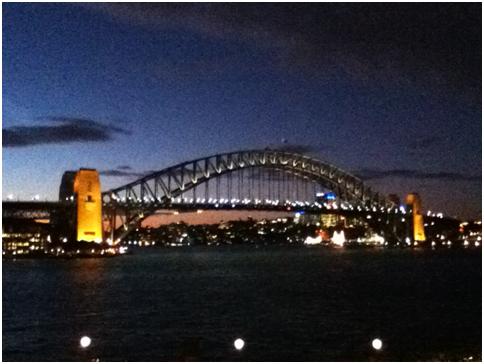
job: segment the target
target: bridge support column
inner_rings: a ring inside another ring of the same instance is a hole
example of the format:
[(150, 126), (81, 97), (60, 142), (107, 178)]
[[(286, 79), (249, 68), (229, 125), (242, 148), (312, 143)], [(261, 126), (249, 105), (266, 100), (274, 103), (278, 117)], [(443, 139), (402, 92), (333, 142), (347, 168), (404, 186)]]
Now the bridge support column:
[(111, 211), (110, 212), (109, 218), (110, 228), (110, 241), (112, 245), (114, 242), (114, 236), (116, 225), (116, 207), (113, 207)]
[(80, 169), (76, 174), (74, 181), (74, 194), (76, 195), (77, 211), (77, 221), (76, 225), (77, 231), (77, 241), (84, 241), (100, 243), (103, 239), (102, 230), (102, 211), (101, 190), (100, 186), (99, 175), (96, 170), (88, 169)]
[(426, 239), (424, 227), (423, 216), (421, 212), (421, 201), (420, 196), (416, 193), (411, 193), (406, 196), (406, 205), (412, 209), (412, 218), (411, 229), (413, 232), (413, 240), (418, 242), (421, 241), (425, 241)]

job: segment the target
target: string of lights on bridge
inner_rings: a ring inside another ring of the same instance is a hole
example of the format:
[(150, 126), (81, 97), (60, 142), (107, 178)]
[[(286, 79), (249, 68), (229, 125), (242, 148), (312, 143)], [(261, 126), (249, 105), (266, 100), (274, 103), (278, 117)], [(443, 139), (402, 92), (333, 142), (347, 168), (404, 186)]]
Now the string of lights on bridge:
[[(290, 208), (310, 208), (332, 210), (348, 210), (362, 212), (376, 212), (399, 213), (404, 215), (411, 212), (411, 210), (408, 211), (403, 205), (397, 208), (372, 207), (356, 205), (346, 202), (339, 203), (333, 202), (329, 203), (325, 202), (321, 203), (316, 201), (312, 202), (308, 201), (295, 201), (285, 200), (285, 201), (266, 199), (250, 199), (246, 198), (241, 200), (234, 198), (230, 199), (226, 198), (222, 198), (218, 199), (214, 198), (185, 198), (180, 197), (169, 199), (169, 203), (173, 205), (180, 204), (199, 204), (212, 205), (216, 208), (239, 208), (242, 206), (274, 206)], [(136, 198), (130, 196), (121, 198), (112, 193), (111, 197), (118, 203), (126, 205), (133, 203), (142, 205), (153, 204), (167, 204), (159, 197), (156, 199), (152, 197)], [(428, 210), (427, 216), (443, 218), (443, 213), (433, 213)]]

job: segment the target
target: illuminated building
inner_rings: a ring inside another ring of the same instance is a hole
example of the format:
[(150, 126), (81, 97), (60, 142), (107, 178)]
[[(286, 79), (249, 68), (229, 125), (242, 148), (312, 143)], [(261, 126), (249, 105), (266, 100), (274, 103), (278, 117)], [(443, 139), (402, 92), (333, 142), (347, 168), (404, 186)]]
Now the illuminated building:
[(412, 223), (413, 237), (413, 241), (424, 241), (426, 240), (424, 228), (424, 221), (421, 208), (422, 209), (420, 196), (416, 193), (411, 193), (406, 196), (406, 204), (412, 209), (413, 225)]
[(43, 238), (41, 234), (37, 233), (14, 233), (16, 234), (2, 233), (2, 251), (3, 255), (26, 255), (43, 252), (47, 245), (47, 241)]
[(31, 220), (6, 218), (2, 222), (2, 256), (22, 256), (43, 253), (48, 244), (49, 238), (48, 225)]
[(322, 226), (326, 227), (330, 227), (335, 226), (339, 224), (341, 218), (339, 215), (335, 214), (321, 214), (321, 220)]

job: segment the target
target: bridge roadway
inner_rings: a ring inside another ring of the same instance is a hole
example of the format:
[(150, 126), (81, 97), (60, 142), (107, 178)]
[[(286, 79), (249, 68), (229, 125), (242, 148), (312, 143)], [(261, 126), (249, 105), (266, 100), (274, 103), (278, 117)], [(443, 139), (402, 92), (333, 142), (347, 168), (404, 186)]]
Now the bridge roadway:
[(66, 209), (72, 206), (72, 203), (67, 203), (56, 201), (2, 201), (2, 218), (14, 218), (37, 219), (47, 219), (51, 217), (51, 215), (57, 212), (61, 212), (66, 211)]
[[(233, 203), (229, 202), (223, 203), (171, 203), (121, 203), (116, 206), (117, 212), (129, 211), (134, 212), (139, 209), (142, 210), (148, 208), (153, 211), (170, 210), (174, 210), (180, 212), (195, 212), (201, 210), (248, 210), (291, 212), (302, 212), (310, 214), (318, 214), (329, 213), (352, 217), (377, 214), (382, 216), (391, 215), (407, 215), (400, 210), (394, 209), (390, 210), (365, 208), (328, 208), (323, 205), (314, 203), (285, 204), (265, 203)], [(74, 202), (44, 201), (2, 201), (2, 218), (12, 217), (21, 218), (50, 218), (53, 214), (63, 212), (74, 206)], [(102, 204), (105, 210), (115, 207), (111, 204)]]
[[(398, 209), (389, 209), (370, 207), (358, 207), (348, 208), (347, 206), (335, 208), (314, 203), (310, 204), (303, 203), (295, 204), (271, 204), (259, 203), (255, 204), (239, 203), (171, 203), (152, 203), (132, 202), (115, 204), (109, 203), (103, 204), (103, 220), (108, 220), (113, 211), (113, 207), (116, 206), (116, 215), (121, 218), (121, 225), (114, 223), (117, 229), (123, 229), (124, 224), (130, 217), (137, 216), (140, 222), (150, 215), (171, 215), (175, 212), (184, 213), (213, 210), (226, 211), (236, 210), (241, 211), (274, 211), (312, 215), (321, 214), (334, 214), (351, 218), (357, 218), (368, 223), (368, 225), (378, 229), (385, 225), (392, 230), (407, 231), (412, 219), (411, 212)], [(75, 206), (73, 202), (43, 201), (2, 201), (2, 216), (4, 223), (9, 220), (23, 220), (48, 219), (52, 221), (51, 217), (57, 214), (65, 214), (71, 208)], [(458, 222), (455, 218), (445, 217), (424, 216), (425, 226), (442, 227), (447, 225), (458, 226)], [(105, 233), (111, 234), (111, 241), (115, 241), (112, 230), (108, 229)], [(128, 229), (123, 236), (118, 239), (122, 239), (129, 231)], [(150, 211), (147, 215), (143, 215), (144, 211)]]
[[(270, 204), (260, 203), (256, 204), (236, 203), (182, 203), (173, 202), (171, 203), (132, 203), (128, 204), (120, 203), (117, 207), (118, 212), (129, 211), (143, 210), (148, 207), (159, 213), (165, 210), (168, 215), (170, 211), (187, 212), (195, 212), (199, 210), (218, 210), (222, 211), (233, 210), (247, 210), (291, 212), (302, 212), (310, 214), (337, 214), (348, 217), (369, 216), (386, 216), (390, 215), (403, 217), (410, 216), (409, 212), (396, 209), (382, 209), (357, 207), (352, 209), (350, 208), (328, 208), (323, 205), (309, 204), (301, 204), (297, 205), (287, 204)], [(73, 202), (47, 201), (2, 201), (2, 218), (48, 219), (57, 212), (61, 213), (73, 207)], [(425, 221), (441, 220), (458, 221), (450, 217), (439, 217), (425, 216)], [(114, 206), (109, 203), (104, 203), (104, 209)]]

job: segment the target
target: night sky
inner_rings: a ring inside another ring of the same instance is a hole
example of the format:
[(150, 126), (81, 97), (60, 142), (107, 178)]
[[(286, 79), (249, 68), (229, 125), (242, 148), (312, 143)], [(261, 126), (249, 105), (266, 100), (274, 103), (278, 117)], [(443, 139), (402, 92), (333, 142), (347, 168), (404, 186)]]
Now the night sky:
[(56, 200), (63, 171), (87, 167), (101, 170), (103, 190), (125, 184), (150, 171), (214, 153), (254, 148), (285, 148), (323, 159), (363, 178), (379, 192), (403, 195), (415, 191), (422, 196), (424, 208), (469, 219), (481, 216), (481, 4), (424, 3), (386, 4), (341, 3), (277, 4), (173, 4), (92, 4), (3, 3), (3, 195), (27, 200), (37, 193), (43, 199)]

